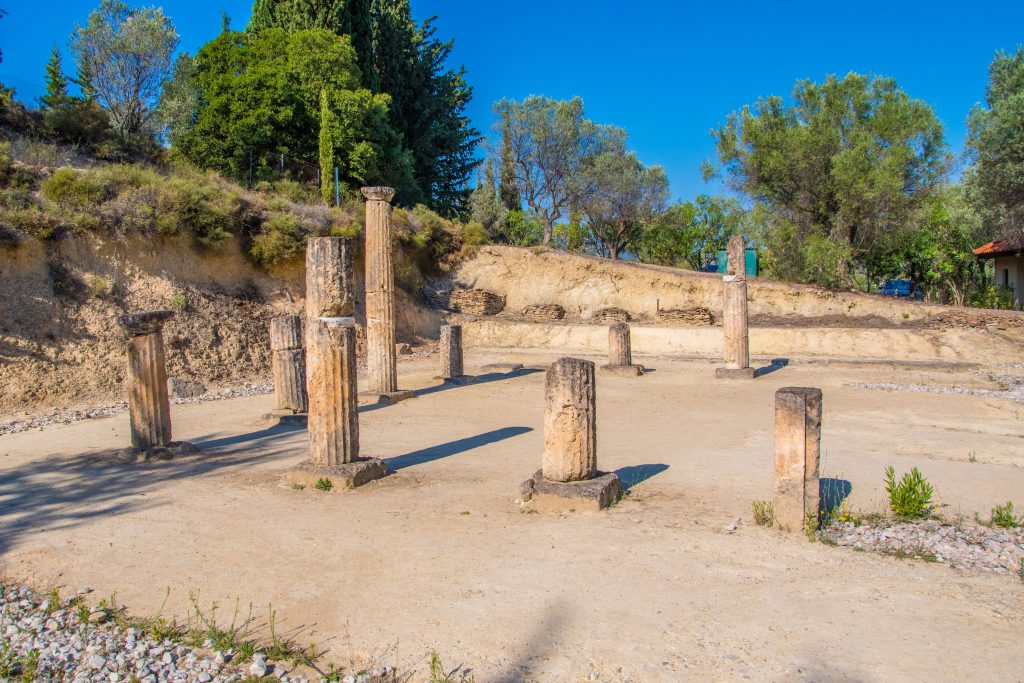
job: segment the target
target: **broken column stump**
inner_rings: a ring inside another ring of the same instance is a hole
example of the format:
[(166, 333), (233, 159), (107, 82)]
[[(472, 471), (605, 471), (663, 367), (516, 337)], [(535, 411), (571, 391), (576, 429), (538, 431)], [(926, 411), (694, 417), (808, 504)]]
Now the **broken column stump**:
[(196, 450), (192, 444), (172, 442), (170, 407), (164, 343), (162, 333), (163, 325), (175, 315), (169, 309), (121, 315), (117, 320), (128, 336), (127, 358), (128, 362), (128, 398), (130, 418), (130, 435), (131, 447), (127, 455), (148, 459), (168, 459), (179, 453), (192, 452)]
[(305, 265), (306, 269), (306, 319), (313, 319), (325, 317), (350, 317), (354, 315), (354, 294), (353, 252), (350, 240), (338, 237), (310, 237), (307, 242)]
[(274, 407), (274, 415), (292, 415), (307, 412), (307, 397), (305, 371), (305, 354), (302, 343), (302, 328), (300, 315), (287, 315), (273, 318), (270, 323), (270, 337), (275, 398)]
[(621, 483), (616, 473), (598, 473), (596, 454), (596, 413), (595, 368), (594, 362), (571, 358), (562, 358), (551, 365), (547, 372), (545, 391), (544, 450), (541, 470), (523, 484), (521, 490), (524, 501), (529, 500), (539, 509), (554, 510), (601, 510), (616, 501), (621, 491)]
[(819, 511), (819, 469), (822, 405), (822, 393), (819, 388), (787, 387), (778, 390), (775, 395), (774, 480), (773, 512), (775, 525), (786, 531), (799, 531), (806, 528), (809, 523), (816, 529)]
[(730, 239), (727, 248), (727, 274), (723, 276), (723, 326), (725, 367), (716, 368), (716, 377), (752, 379), (755, 375), (754, 369), (750, 367), (745, 249), (742, 237), (736, 236)]
[(440, 374), (436, 379), (442, 379), (445, 383), (458, 384), (463, 384), (471, 382), (473, 378), (464, 374), (462, 334), (462, 325), (443, 325), (440, 332), (439, 345)]
[(396, 190), (389, 187), (364, 187), (360, 190), (366, 199), (365, 216), (365, 278), (367, 327), (366, 334), (368, 393), (378, 395), (380, 403), (393, 403), (414, 396), (411, 391), (398, 390), (397, 371), (395, 313), (395, 291), (393, 265), (393, 235), (390, 202)]
[(288, 473), (291, 483), (313, 488), (322, 480), (330, 481), (330, 488), (353, 488), (387, 475), (387, 467), (380, 459), (360, 457), (357, 391), (356, 334), (354, 319), (349, 317), (314, 318), (307, 322), (307, 369), (309, 460)]
[(622, 322), (613, 324), (609, 328), (609, 363), (601, 367), (601, 373), (606, 374), (633, 377), (643, 375), (645, 371), (644, 366), (632, 364), (631, 355), (631, 332), (628, 324)]

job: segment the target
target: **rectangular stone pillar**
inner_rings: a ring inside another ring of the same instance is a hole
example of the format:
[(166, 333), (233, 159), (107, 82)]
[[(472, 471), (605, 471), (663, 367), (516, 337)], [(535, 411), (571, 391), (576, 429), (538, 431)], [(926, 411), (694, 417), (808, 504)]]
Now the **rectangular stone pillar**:
[(294, 315), (274, 317), (270, 323), (270, 336), (272, 356), (272, 367), (275, 395), (275, 411), (295, 413), (305, 413), (307, 409), (305, 354), (302, 345), (302, 329), (300, 316)]
[(366, 199), (365, 252), (366, 274), (366, 306), (367, 328), (366, 332), (368, 391), (377, 394), (392, 394), (398, 392), (396, 357), (395, 300), (392, 246), (391, 200), (395, 189), (387, 187), (365, 187), (360, 190)]
[(441, 327), (439, 346), (440, 370), (442, 379), (451, 380), (457, 380), (464, 377), (462, 337), (462, 325), (445, 325)]
[(715, 372), (718, 377), (753, 377), (754, 373), (750, 368), (745, 249), (742, 237), (737, 236), (730, 239), (727, 249), (728, 261), (728, 272), (723, 278), (723, 314), (724, 360), (726, 367)]
[(778, 390), (775, 395), (774, 480), (774, 498), (773, 505), (775, 525), (786, 531), (798, 531), (804, 528), (809, 516), (813, 515), (815, 525), (819, 511), (819, 467), (822, 409), (822, 393), (819, 388), (787, 387)]
[(308, 402), (309, 464), (315, 468), (331, 467), (355, 462), (359, 456), (358, 404), (355, 325), (353, 318), (319, 318), (308, 320), (307, 374)]
[(174, 312), (167, 309), (119, 316), (119, 322), (129, 337), (127, 354), (128, 360), (128, 384), (131, 446), (143, 450), (171, 445), (171, 430), (170, 407), (164, 345), (162, 334), (163, 324), (174, 316)]

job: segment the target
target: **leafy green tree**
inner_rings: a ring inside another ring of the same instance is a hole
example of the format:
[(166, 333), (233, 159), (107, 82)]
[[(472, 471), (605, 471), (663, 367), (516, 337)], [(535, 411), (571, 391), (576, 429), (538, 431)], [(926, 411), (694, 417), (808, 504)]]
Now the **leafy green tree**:
[(479, 173), (477, 184), (470, 196), (470, 220), (482, 225), (488, 238), (493, 240), (501, 235), (508, 212), (506, 208), (502, 205), (496, 192), (493, 165), (493, 161), (489, 160), (485, 165), (483, 173)]
[(1002, 231), (1024, 230), (1024, 47), (1018, 47), (1014, 53), (998, 52), (989, 68), (989, 82), (986, 90), (985, 105), (977, 105), (970, 115), (968, 145), (970, 156), (977, 168), (972, 181), (978, 210), (990, 221), (999, 225)]
[(71, 38), (71, 47), (79, 64), (88, 76), (88, 87), (107, 111), (118, 134), (126, 141), (134, 141), (149, 134), (149, 128), (165, 82), (171, 77), (172, 56), (180, 40), (172, 22), (159, 8), (149, 7), (130, 9), (122, 0), (102, 0), (98, 8), (90, 13), (85, 26), (77, 26)]
[[(949, 160), (941, 125), (928, 104), (908, 97), (892, 79), (850, 74), (842, 79), (830, 75), (822, 85), (804, 79), (796, 83), (790, 105), (774, 95), (734, 113), (715, 132), (717, 157), (732, 187), (770, 208), (777, 218), (769, 224), (786, 231), (786, 240), (796, 240), (788, 255), (801, 263), (785, 264), (785, 270), (822, 284), (849, 285), (852, 262), (870, 250), (889, 233), (898, 229), (935, 190), (947, 170)], [(719, 169), (707, 167), (704, 175), (711, 176)]]
[(643, 261), (674, 266), (684, 265), (695, 270), (704, 270), (719, 251), (724, 250), (730, 237), (748, 233), (748, 214), (735, 198), (700, 194), (694, 200), (673, 205), (648, 224), (638, 246), (638, 253)]
[[(614, 127), (598, 125), (585, 118), (582, 101), (579, 97), (566, 101), (558, 101), (540, 96), (531, 96), (520, 102), (503, 99), (493, 106), (502, 123), (502, 134), (511, 149), (516, 189), (522, 199), (543, 227), (543, 243), (548, 246), (552, 242), (555, 223), (566, 217), (572, 203), (585, 192), (583, 170), (585, 164), (604, 152), (625, 153), (625, 131)], [(507, 136), (503, 128), (508, 121)]]
[(609, 151), (597, 155), (584, 163), (581, 174), (583, 188), (576, 200), (585, 219), (591, 243), (597, 252), (615, 260), (638, 240), (645, 224), (649, 222), (663, 209), (669, 193), (668, 178), (660, 166), (646, 168), (634, 154), (621, 151)]
[(46, 68), (46, 93), (39, 99), (43, 109), (56, 109), (68, 103), (70, 99), (68, 91), (68, 81), (63, 72), (62, 59), (59, 48), (55, 45), (52, 49)]

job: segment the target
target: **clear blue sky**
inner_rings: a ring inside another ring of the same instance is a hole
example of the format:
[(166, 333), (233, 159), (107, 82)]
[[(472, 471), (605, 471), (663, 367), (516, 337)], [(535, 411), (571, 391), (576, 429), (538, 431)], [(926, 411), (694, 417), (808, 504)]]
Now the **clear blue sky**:
[[(676, 197), (687, 198), (710, 189), (700, 178), (700, 162), (713, 152), (708, 132), (734, 110), (762, 95), (788, 95), (797, 78), (821, 79), (829, 73), (866, 72), (895, 77), (907, 93), (930, 102), (944, 124), (953, 151), (962, 151), (968, 112), (983, 96), (988, 66), (995, 52), (1024, 42), (1024, 2), (792, 2), (690, 3), (662, 0), (641, 3), (562, 0), (504, 2), (411, 0), (418, 19), (437, 13), (440, 36), (455, 38), (454, 62), (465, 64), (476, 95), (469, 113), (479, 129), (488, 131), (492, 121), (490, 106), (496, 99), (541, 94), (557, 98), (583, 97), (589, 118), (626, 128), (632, 145), (645, 163), (665, 166)], [(16, 88), (21, 99), (31, 100), (43, 92), (43, 71), (51, 46), (57, 42), (67, 55), (67, 38), (76, 23), (82, 22), (98, 0), (57, 0), (53, 2), (0, 0), (9, 13), (0, 23), (1, 81)], [(181, 49), (193, 51), (220, 31), (220, 10), (226, 10), (239, 30), (247, 23), (251, 6), (248, 0), (191, 1), (187, 0), (147, 0), (139, 4), (159, 4), (172, 17), (182, 38)]]

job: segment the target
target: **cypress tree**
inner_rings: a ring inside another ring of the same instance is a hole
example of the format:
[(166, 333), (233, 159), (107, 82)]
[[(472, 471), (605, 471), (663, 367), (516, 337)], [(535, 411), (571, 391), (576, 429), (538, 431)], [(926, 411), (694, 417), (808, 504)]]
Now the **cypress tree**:
[(56, 109), (69, 102), (70, 98), (68, 91), (68, 80), (63, 73), (61, 54), (56, 44), (52, 49), (51, 55), (46, 67), (46, 93), (39, 99), (44, 109)]
[(501, 173), (499, 193), (502, 205), (510, 211), (519, 211), (521, 207), (521, 201), (519, 192), (515, 179), (515, 171), (514, 167), (515, 161), (511, 141), (510, 118), (507, 111), (503, 116), (503, 126), (501, 156)]

